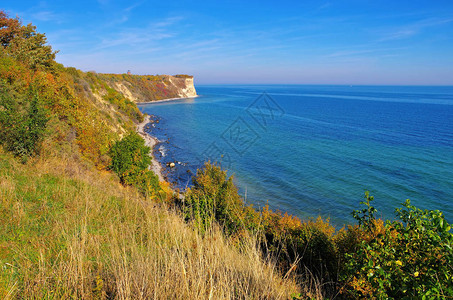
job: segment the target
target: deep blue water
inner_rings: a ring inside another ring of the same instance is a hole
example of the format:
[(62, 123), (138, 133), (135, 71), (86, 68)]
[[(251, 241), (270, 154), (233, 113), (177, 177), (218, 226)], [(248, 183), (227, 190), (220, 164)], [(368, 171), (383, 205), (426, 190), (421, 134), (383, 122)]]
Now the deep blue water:
[(198, 98), (143, 105), (139, 106), (142, 111), (159, 117), (159, 122), (151, 131), (162, 142), (156, 149), (156, 154), (163, 163), (173, 161), (180, 162), (174, 170), (167, 169), (169, 179), (182, 187), (190, 183), (190, 173), (195, 172), (204, 160), (218, 161), (234, 175), (235, 181), (246, 201), (260, 207), (268, 203), (271, 208), (287, 211), (302, 218), (319, 216), (330, 217), (334, 224), (352, 223), (351, 210), (358, 209), (366, 189), (375, 197), (375, 206), (383, 218), (394, 218), (394, 209), (408, 198), (419, 208), (442, 210), (448, 221), (453, 223), (453, 87), (373, 86), (238, 85), (197, 86)]

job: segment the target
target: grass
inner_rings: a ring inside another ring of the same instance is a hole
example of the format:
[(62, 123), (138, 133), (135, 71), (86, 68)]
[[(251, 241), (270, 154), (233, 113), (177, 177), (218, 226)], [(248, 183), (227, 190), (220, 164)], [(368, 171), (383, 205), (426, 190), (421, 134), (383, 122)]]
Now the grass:
[(113, 175), (104, 171), (98, 171), (71, 156), (32, 160), (26, 165), (18, 163), (12, 156), (0, 151), (0, 299), (28, 298), (51, 299), (70, 298), (105, 299), (287, 299), (294, 292), (299, 292), (299, 288), (291, 278), (283, 278), (271, 260), (263, 259), (252, 236), (239, 248), (229, 240), (215, 227), (202, 237), (175, 212), (161, 207), (156, 203), (139, 195), (135, 189), (123, 187)]

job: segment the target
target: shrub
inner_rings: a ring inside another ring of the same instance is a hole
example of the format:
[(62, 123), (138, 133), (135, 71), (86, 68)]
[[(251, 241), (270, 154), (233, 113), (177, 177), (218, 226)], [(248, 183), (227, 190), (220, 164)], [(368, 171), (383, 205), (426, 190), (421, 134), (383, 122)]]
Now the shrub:
[(261, 211), (264, 240), (263, 250), (272, 256), (276, 258), (282, 268), (302, 276), (303, 278), (323, 283), (326, 290), (332, 290), (331, 286), (326, 282), (331, 282), (336, 279), (338, 269), (337, 262), (336, 247), (332, 238), (335, 230), (328, 220), (323, 220), (320, 216), (314, 221), (311, 220), (302, 222), (299, 218), (290, 215), (286, 213), (272, 212), (267, 206)]
[(110, 153), (112, 159), (110, 167), (119, 177), (122, 183), (128, 185), (133, 185), (139, 188), (141, 192), (148, 195), (154, 191), (160, 190), (157, 176), (147, 169), (151, 162), (151, 158), (149, 155), (150, 148), (146, 146), (144, 141), (137, 133), (133, 132), (128, 135), (121, 140), (116, 142), (111, 148)]
[(205, 168), (197, 171), (197, 175), (193, 181), (193, 185), (186, 193), (184, 207), (185, 216), (187, 220), (193, 220), (196, 226), (201, 232), (205, 232), (211, 225), (214, 220), (221, 224), (228, 235), (236, 232), (241, 228), (242, 220), (244, 217), (243, 203), (233, 182), (233, 177), (227, 177), (226, 171), (221, 170), (220, 166), (211, 164), (209, 162), (205, 164)]
[(31, 95), (21, 103), (12, 97), (8, 91), (4, 88), (0, 87), (0, 143), (8, 150), (14, 153), (14, 155), (21, 157), (24, 162), (30, 157), (39, 153), (41, 143), (43, 139), (48, 119), (44, 108), (42, 107), (36, 94)]
[(234, 184), (232, 177), (228, 177), (226, 172), (219, 167), (208, 162), (202, 170), (198, 170), (193, 182), (193, 186), (187, 191), (184, 206), (184, 212), (187, 220), (193, 221), (198, 229), (203, 233), (210, 227), (213, 222), (217, 222), (222, 226), (225, 233), (240, 242), (245, 233), (258, 234), (263, 253), (279, 262), (281, 268), (288, 274), (292, 272), (300, 274), (308, 273), (319, 281), (325, 282), (336, 278), (337, 270), (336, 248), (332, 238), (334, 229), (327, 221), (323, 221), (320, 217), (315, 221), (302, 222), (296, 217), (278, 212), (274, 212), (267, 206), (260, 212), (250, 207), (245, 205)]
[(355, 252), (347, 253), (343, 278), (346, 282), (346, 290), (355, 297), (367, 297), (407, 299), (418, 298), (439, 298), (453, 295), (453, 236), (450, 232), (450, 226), (439, 211), (421, 210), (411, 205), (409, 199), (404, 203), (402, 208), (395, 210), (400, 221), (387, 221), (384, 227), (379, 228), (374, 217), (375, 210), (371, 204), (372, 198), (366, 193), (366, 202), (360, 202), (368, 207), (363, 210), (354, 212), (354, 216), (359, 222), (359, 229), (367, 239), (362, 239), (358, 244)]
[(103, 84), (107, 92), (104, 96), (105, 100), (114, 105), (120, 110), (130, 117), (130, 118), (139, 122), (142, 122), (144, 118), (142, 114), (136, 105), (136, 104), (131, 101), (122, 94), (114, 89), (107, 86), (107, 84)]

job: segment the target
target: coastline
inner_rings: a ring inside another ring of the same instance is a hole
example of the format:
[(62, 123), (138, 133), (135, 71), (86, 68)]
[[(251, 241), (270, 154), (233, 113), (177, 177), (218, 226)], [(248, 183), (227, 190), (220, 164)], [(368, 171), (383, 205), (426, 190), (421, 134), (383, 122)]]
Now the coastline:
[(173, 98), (162, 99), (158, 100), (154, 100), (146, 102), (135, 102), (137, 106), (138, 105), (151, 104), (156, 103), (167, 102), (171, 101), (187, 99), (191, 99), (199, 97), (199, 95), (194, 96), (191, 97)]
[(145, 141), (145, 145), (151, 148), (150, 154), (149, 154), (152, 160), (151, 159), (151, 164), (149, 167), (150, 171), (151, 170), (158, 176), (159, 182), (165, 181), (162, 171), (162, 167), (158, 161), (157, 161), (153, 155), (154, 146), (159, 142), (158, 139), (150, 135), (144, 131), (145, 126), (149, 123), (150, 123), (150, 117), (149, 115), (145, 115), (143, 122), (139, 123), (137, 126), (137, 131), (142, 137)]

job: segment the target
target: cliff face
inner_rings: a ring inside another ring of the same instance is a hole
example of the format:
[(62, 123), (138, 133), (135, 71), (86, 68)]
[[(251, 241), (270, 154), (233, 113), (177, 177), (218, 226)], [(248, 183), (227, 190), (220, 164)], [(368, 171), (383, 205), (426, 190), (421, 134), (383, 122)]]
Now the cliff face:
[(181, 98), (198, 97), (195, 89), (193, 76), (185, 75), (177, 75), (173, 76), (167, 75), (138, 75), (116, 74), (96, 74), (112, 88), (123, 94), (127, 98), (137, 103), (140, 102), (150, 102), (158, 100), (173, 98)]
[(178, 87), (178, 96), (182, 98), (197, 97), (197, 94), (194, 85), (194, 81), (193, 77), (187, 77), (169, 76), (169, 82), (175, 86)]

